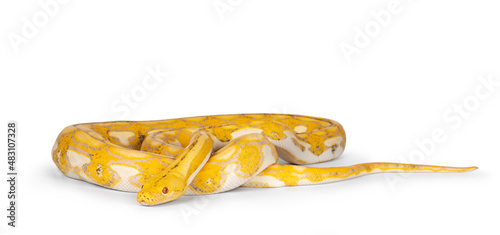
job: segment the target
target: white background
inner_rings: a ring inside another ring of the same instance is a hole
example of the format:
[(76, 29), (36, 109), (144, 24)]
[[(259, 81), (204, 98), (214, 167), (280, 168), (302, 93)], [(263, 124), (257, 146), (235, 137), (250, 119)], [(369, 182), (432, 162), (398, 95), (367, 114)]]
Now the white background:
[[(8, 227), (4, 215), (1, 220), (0, 231), (7, 234), (102, 234), (106, 232), (129, 234), (203, 234), (216, 231), (222, 234), (250, 234), (275, 232), (297, 234), (439, 234), (498, 233), (499, 190), (500, 72), (500, 39), (498, 5), (491, 1), (389, 1), (385, 0), (335, 1), (253, 1), (247, 0), (169, 1), (88, 1), (59, 2), (47, 9), (35, 1), (1, 1), (0, 6), (0, 61), (2, 124), (5, 133), (8, 120), (18, 121), (18, 226), (14, 229)], [(135, 194), (110, 190), (63, 176), (52, 162), (50, 152), (58, 133), (66, 126), (82, 122), (125, 119), (130, 120), (164, 119), (201, 115), (250, 112), (293, 113), (335, 119), (344, 125), (348, 138), (346, 150), (341, 158), (319, 166), (340, 166), (373, 161), (415, 162), (428, 164), (458, 166), (479, 166), (478, 171), (460, 174), (380, 174), (327, 185), (266, 189), (242, 188), (208, 197), (183, 197), (177, 201), (154, 207), (141, 206), (135, 200)], [(3, 207), (7, 206), (7, 185), (4, 179), (0, 184)], [(343, 51), (347, 44), (356, 47), (356, 53), (347, 56)], [(147, 69), (160, 71), (160, 80), (152, 80)], [(0, 172), (6, 175), (7, 159), (4, 153)], [(493, 86), (485, 87), (480, 80), (493, 79)], [(437, 141), (431, 140), (435, 131), (443, 134)], [(2, 134), (2, 152), (5, 153), (6, 134)], [(377, 21), (377, 15), (385, 15), (384, 21)], [(128, 96), (131, 102), (121, 100)]]

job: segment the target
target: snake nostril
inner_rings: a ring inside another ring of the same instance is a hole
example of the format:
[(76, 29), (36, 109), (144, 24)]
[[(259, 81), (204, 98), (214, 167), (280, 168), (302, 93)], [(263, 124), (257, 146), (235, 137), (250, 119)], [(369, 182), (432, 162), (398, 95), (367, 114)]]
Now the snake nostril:
[(142, 197), (142, 199), (141, 197), (138, 201), (140, 204), (147, 205), (149, 204), (151, 200), (150, 200), (147, 198)]
[(142, 193), (140, 193), (137, 197), (137, 201), (142, 204), (146, 204), (149, 200), (149, 198), (145, 195)]

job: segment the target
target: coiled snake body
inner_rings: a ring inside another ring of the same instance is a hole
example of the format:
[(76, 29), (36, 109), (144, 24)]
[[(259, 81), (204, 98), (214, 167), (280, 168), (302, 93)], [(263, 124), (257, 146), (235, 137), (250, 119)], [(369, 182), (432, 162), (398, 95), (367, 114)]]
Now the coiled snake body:
[[(67, 176), (114, 189), (133, 192), (138, 192), (137, 201), (145, 205), (154, 205), (174, 200), (183, 195), (209, 194), (227, 191), (239, 187), (277, 187), (328, 183), (352, 178), (368, 174), (384, 172), (463, 172), (473, 170), (477, 167), (451, 167), (390, 163), (367, 163), (343, 167), (318, 168), (295, 165), (323, 162), (335, 159), (341, 155), (345, 147), (346, 139), (343, 127), (336, 121), (321, 118), (297, 115), (269, 114), (239, 114), (195, 117), (155, 121), (124, 121), (78, 124), (66, 127), (59, 135), (52, 150), (52, 158), (57, 167)], [(281, 164), (277, 164), (278, 156), (294, 165)]]

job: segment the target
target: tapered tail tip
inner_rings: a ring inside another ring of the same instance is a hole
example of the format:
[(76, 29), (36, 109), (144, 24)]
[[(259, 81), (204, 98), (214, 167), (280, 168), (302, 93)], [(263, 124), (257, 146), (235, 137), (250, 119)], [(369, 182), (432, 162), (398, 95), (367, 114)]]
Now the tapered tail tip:
[(470, 167), (466, 167), (464, 170), (464, 172), (467, 172), (476, 170), (479, 168), (477, 166), (474, 166)]

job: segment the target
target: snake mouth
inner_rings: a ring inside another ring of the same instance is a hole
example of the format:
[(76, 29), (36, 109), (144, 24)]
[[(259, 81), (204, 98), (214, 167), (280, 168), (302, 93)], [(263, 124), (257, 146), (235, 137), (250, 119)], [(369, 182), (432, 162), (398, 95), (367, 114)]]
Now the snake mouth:
[(151, 200), (140, 199), (142, 200), (138, 200), (138, 201), (141, 205), (148, 206), (153, 206), (157, 204), (155, 201), (150, 199)]
[(152, 204), (147, 202), (143, 200), (142, 199), (139, 203), (142, 205), (147, 206), (152, 206), (156, 204)]

